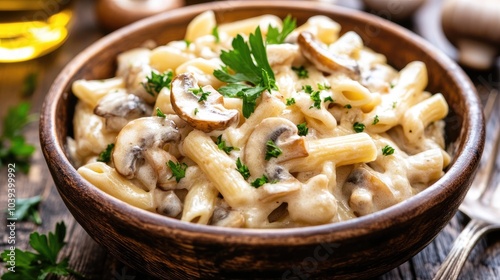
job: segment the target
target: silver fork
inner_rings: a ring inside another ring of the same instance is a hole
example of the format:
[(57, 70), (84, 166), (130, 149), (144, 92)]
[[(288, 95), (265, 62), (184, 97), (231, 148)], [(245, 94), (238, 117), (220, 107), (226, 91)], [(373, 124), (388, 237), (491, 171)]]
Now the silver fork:
[(455, 241), (451, 250), (433, 280), (444, 280), (457, 279), (466, 260), (472, 249), (480, 238), (489, 231), (500, 229), (500, 183), (494, 184), (493, 176), (495, 173), (495, 164), (498, 156), (500, 137), (500, 98), (496, 98), (498, 94), (493, 90), (488, 97), (484, 111), (487, 120), (486, 135), (487, 133), (485, 147), (478, 171), (469, 191), (459, 209), (471, 219)]

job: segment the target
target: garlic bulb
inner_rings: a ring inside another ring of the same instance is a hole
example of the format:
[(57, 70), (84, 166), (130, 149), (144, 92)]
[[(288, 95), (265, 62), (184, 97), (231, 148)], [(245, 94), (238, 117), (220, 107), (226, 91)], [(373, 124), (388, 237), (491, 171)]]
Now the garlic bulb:
[(500, 34), (499, 30), (500, 22), (500, 0), (485, 0), (481, 1), (469, 0), (446, 0), (443, 5), (442, 14), (442, 24), (443, 30), (446, 36), (458, 49), (459, 55), (458, 59), (461, 64), (478, 70), (485, 70), (491, 67), (498, 53), (500, 42)]

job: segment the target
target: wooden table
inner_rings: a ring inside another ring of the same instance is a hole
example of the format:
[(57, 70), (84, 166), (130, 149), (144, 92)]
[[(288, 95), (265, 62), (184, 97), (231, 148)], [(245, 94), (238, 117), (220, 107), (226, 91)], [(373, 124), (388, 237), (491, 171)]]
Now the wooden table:
[[(67, 238), (68, 244), (63, 248), (62, 255), (70, 257), (70, 266), (85, 275), (90, 279), (146, 279), (148, 277), (121, 264), (108, 254), (106, 250), (93, 241), (73, 218), (63, 203), (54, 185), (42, 155), (38, 139), (38, 123), (32, 123), (26, 130), (26, 138), (38, 147), (33, 157), (30, 173), (26, 175), (18, 171), (16, 175), (16, 197), (29, 197), (42, 194), (43, 199), (39, 208), (43, 222), (41, 226), (37, 226), (30, 222), (16, 222), (16, 248), (27, 249), (29, 235), (33, 230), (45, 233), (54, 229), (56, 223), (63, 220), (68, 227)], [(31, 101), (33, 105), (32, 112), (39, 112), (45, 95), (54, 79), (64, 66), (68, 62), (79, 52), (105, 34), (99, 29), (95, 20), (92, 1), (78, 1), (70, 38), (61, 48), (49, 55), (33, 61), (13, 64), (0, 64), (0, 117), (4, 117), (9, 107), (23, 100)], [(448, 253), (453, 242), (465, 225), (468, 219), (465, 215), (458, 213), (443, 231), (422, 251), (404, 264), (382, 276), (378, 279), (431, 279)], [(461, 279), (500, 279), (500, 232), (490, 234), (479, 242), (469, 258), (461, 274)], [(445, 41), (440, 33), (438, 18), (440, 0), (429, 0), (416, 16), (413, 22), (404, 25), (412, 29), (442, 49), (451, 56), (455, 55), (452, 47)], [(500, 83), (497, 71), (480, 72), (468, 72), (482, 96), (497, 88)], [(31, 73), (37, 73), (37, 86), (32, 96), (25, 97), (21, 94), (24, 78)], [(7, 207), (7, 171), (5, 167), (0, 170), (0, 210)], [(0, 250), (7, 248), (6, 215), (3, 210), (0, 216)], [(337, 0), (338, 4), (360, 8), (359, 2)], [(0, 274), (6, 270), (1, 267)], [(187, 3), (201, 2), (192, 0)]]

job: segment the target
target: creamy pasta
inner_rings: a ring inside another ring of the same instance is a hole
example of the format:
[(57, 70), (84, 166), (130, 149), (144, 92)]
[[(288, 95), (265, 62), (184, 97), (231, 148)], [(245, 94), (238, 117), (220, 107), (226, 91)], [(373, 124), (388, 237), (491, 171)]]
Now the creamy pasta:
[(81, 80), (74, 82), (72, 89), (78, 99), (73, 122), (75, 138), (68, 141), (69, 149), (80, 174), (99, 189), (133, 206), (188, 222), (226, 227), (265, 228), (299, 227), (337, 222), (369, 214), (403, 201), (421, 191), (441, 177), (451, 158), (444, 150), (444, 118), (448, 113), (448, 106), (441, 93), (428, 93), (426, 65), (416, 60), (399, 71), (387, 64), (386, 57), (369, 49), (355, 32), (340, 33), (341, 25), (327, 17), (317, 15), (298, 27), (290, 16), (283, 20), (272, 14), (218, 25), (212, 11), (207, 11), (194, 19), (187, 28), (185, 39), (150, 48), (137, 48), (118, 55), (116, 76), (103, 80)]

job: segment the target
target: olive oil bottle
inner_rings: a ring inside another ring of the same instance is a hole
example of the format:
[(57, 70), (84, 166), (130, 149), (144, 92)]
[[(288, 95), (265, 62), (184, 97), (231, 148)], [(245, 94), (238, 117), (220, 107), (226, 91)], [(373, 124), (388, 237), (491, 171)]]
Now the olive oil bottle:
[(16, 62), (28, 60), (47, 54), (63, 44), (67, 37), (69, 24), (72, 17), (71, 0), (0, 0), (0, 62)]

